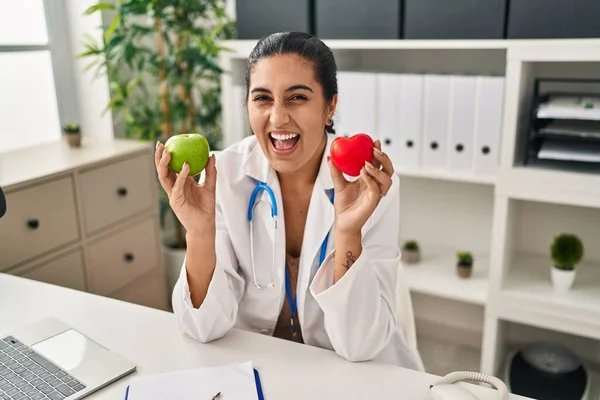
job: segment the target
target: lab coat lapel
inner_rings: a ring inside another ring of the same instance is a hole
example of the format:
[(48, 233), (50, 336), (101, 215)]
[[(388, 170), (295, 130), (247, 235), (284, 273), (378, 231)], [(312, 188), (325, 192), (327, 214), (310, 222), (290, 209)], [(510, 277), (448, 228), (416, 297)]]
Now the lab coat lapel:
[[(331, 142), (335, 138), (328, 134), (328, 143), (321, 162), (318, 176), (313, 189), (307, 217), (303, 240), (300, 264), (298, 291), (298, 309), (301, 326), (304, 326), (305, 316), (305, 302), (309, 285), (317, 270), (319, 261), (322, 243), (333, 226), (334, 218), (334, 207), (330, 200), (330, 194), (333, 189), (333, 184), (327, 159)], [(330, 234), (327, 245), (325, 256), (334, 248), (334, 241), (333, 234)]]

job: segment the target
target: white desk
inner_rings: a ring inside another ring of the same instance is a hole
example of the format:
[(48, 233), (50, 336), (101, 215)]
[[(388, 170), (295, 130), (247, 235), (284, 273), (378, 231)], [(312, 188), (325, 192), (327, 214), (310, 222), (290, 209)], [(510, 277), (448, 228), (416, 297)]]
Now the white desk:
[[(137, 371), (91, 395), (89, 400), (123, 400), (127, 383), (133, 375), (250, 361), (260, 372), (266, 400), (323, 399), (430, 399), (427, 386), (437, 380), (436, 376), (378, 363), (351, 363), (337, 356), (334, 352), (239, 330), (233, 330), (220, 340), (207, 344), (197, 342), (180, 332), (173, 314), (112, 299), (8, 275), (0, 274), (0, 335), (43, 318), (51, 316), (64, 321), (100, 344), (127, 357), (138, 366)], [(495, 399), (495, 391), (469, 384), (464, 384), (482, 399), (489, 400)], [(515, 395), (511, 400), (524, 399)]]

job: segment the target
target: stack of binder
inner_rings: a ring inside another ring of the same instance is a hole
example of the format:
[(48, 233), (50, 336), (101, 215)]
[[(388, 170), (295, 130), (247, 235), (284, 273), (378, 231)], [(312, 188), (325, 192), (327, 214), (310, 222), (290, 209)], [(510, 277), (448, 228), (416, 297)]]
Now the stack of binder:
[(421, 74), (406, 74), (342, 71), (338, 73), (339, 96), (336, 118), (337, 134), (347, 136), (363, 131), (382, 141), (382, 148), (390, 157), (398, 169), (408, 171), (425, 171), (450, 173), (473, 176), (494, 176), (498, 169), (501, 140), (504, 90), (504, 77)]
[[(588, 79), (554, 78), (540, 78), (535, 81), (534, 94), (534, 103), (532, 109), (531, 121), (526, 150), (526, 165), (556, 169), (596, 173), (600, 172), (600, 93), (592, 93), (591, 89), (600, 89), (600, 80)], [(558, 88), (562, 90), (547, 90), (544, 86)]]

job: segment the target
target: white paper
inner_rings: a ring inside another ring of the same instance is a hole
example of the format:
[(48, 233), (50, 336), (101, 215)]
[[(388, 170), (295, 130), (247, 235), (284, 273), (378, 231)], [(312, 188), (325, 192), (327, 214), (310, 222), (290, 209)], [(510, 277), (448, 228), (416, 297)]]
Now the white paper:
[(537, 118), (543, 118), (572, 119), (577, 119), (600, 120), (600, 99), (595, 97), (575, 96), (553, 97), (546, 103), (540, 105), (537, 112)]
[(134, 377), (131, 381), (127, 400), (163, 400), (167, 399), (188, 400), (211, 400), (219, 391), (222, 399), (251, 400), (257, 400), (258, 397), (253, 368), (250, 362), (238, 364), (198, 369), (178, 371)]
[(543, 159), (548, 159), (566, 161), (593, 162), (594, 163), (600, 162), (600, 144), (586, 143), (566, 143), (544, 142), (541, 147), (538, 153), (538, 158)]

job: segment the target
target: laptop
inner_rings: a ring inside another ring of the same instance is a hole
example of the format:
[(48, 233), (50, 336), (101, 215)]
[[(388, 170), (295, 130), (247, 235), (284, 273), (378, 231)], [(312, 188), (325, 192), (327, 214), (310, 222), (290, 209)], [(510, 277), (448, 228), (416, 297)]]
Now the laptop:
[(121, 356), (103, 347), (63, 322), (53, 318), (48, 318), (7, 334), (0, 334), (0, 400), (73, 400), (80, 399), (124, 376), (134, 371), (136, 366)]

